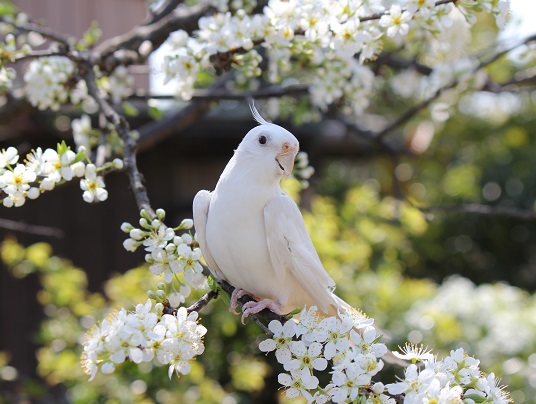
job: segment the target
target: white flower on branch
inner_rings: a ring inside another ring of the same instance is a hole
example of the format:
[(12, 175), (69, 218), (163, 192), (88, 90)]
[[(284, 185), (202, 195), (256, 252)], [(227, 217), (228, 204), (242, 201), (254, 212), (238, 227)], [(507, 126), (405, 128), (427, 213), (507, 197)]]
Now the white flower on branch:
[(401, 36), (405, 36), (409, 31), (409, 23), (412, 18), (412, 14), (407, 11), (403, 11), (399, 5), (392, 5), (390, 9), (388, 14), (382, 16), (379, 23), (382, 27), (387, 28), (387, 35), (390, 37)]
[(4, 171), (6, 167), (17, 163), (19, 157), (17, 149), (13, 147), (8, 147), (8, 149), (3, 149), (0, 153), (0, 174)]
[(173, 372), (180, 374), (186, 374), (190, 372), (190, 367), (189, 362), (197, 356), (202, 354), (204, 350), (203, 337), (207, 332), (206, 328), (197, 322), (198, 315), (195, 311), (188, 314), (185, 308), (181, 307), (177, 312), (176, 316), (167, 314), (163, 315), (161, 320), (155, 327), (153, 332), (161, 341), (156, 356), (160, 363), (170, 365), (168, 374), (171, 379)]
[(56, 151), (52, 149), (46, 149), (43, 155), (45, 162), (45, 173), (50, 180), (56, 183), (60, 182), (63, 179), (70, 182), (74, 175), (71, 165), (77, 155), (71, 150), (66, 150), (64, 153), (60, 154)]
[(318, 378), (310, 374), (310, 372), (306, 369), (302, 369), (300, 370), (291, 370), (290, 374), (282, 373), (278, 375), (278, 379), (279, 383), (286, 387), (286, 396), (289, 398), (296, 398), (303, 395), (309, 402), (312, 401), (312, 395), (307, 390), (316, 389), (319, 383)]
[(173, 278), (173, 274), (182, 272), (182, 270), (178, 257), (173, 254), (170, 254), (165, 250), (161, 248), (156, 248), (151, 252), (150, 257), (153, 263), (150, 265), (149, 270), (155, 275), (164, 274), (164, 278), (167, 283), (172, 282)]
[(100, 324), (94, 326), (86, 333), (83, 343), (84, 350), (81, 358), (84, 371), (89, 375), (91, 381), (95, 377), (100, 367), (101, 373), (113, 373), (116, 365), (122, 363), (128, 359), (134, 363), (149, 362), (156, 358), (157, 362), (162, 365), (169, 365), (169, 376), (174, 372), (185, 374), (189, 373), (190, 367), (189, 362), (204, 351), (203, 338), (207, 331), (205, 327), (198, 323), (196, 311), (188, 314), (184, 307), (179, 308), (176, 315), (166, 314), (162, 315), (162, 304), (153, 305), (150, 299), (144, 304), (137, 305), (135, 311), (130, 313), (123, 309), (110, 315)]
[(42, 110), (49, 108), (53, 110), (58, 110), (61, 104), (68, 100), (69, 94), (64, 86), (74, 72), (74, 65), (67, 57), (61, 56), (53, 56), (32, 60), (29, 64), (26, 72), (24, 76), (26, 94), (31, 104)]
[[(145, 259), (150, 265), (149, 270), (155, 275), (163, 275), (166, 283), (171, 284), (175, 281), (180, 282), (179, 290), (174, 287), (174, 295), (170, 299), (174, 302), (172, 306), (177, 307), (179, 301), (184, 301), (185, 297), (189, 295), (189, 288), (198, 289), (207, 289), (207, 278), (203, 273), (203, 268), (200, 261), (202, 257), (201, 250), (193, 245), (195, 239), (187, 232), (178, 237), (174, 231), (191, 229), (193, 225), (192, 219), (184, 219), (178, 227), (174, 229), (166, 226), (162, 221), (165, 217), (165, 211), (157, 209), (157, 219), (151, 219), (146, 211), (141, 212), (140, 226), (145, 230), (133, 227), (130, 223), (123, 223), (120, 229), (129, 234), (129, 238), (124, 241), (123, 246), (128, 251), (134, 251), (142, 244), (147, 252)], [(182, 274), (184, 282), (178, 278), (176, 274)]]
[(36, 180), (36, 172), (22, 164), (17, 164), (13, 170), (6, 170), (0, 177), (0, 189), (8, 195), (3, 200), (3, 205), (7, 207), (19, 207), (25, 204), (25, 198), (36, 199), (39, 195), (39, 189), (29, 185)]
[(73, 139), (75, 143), (78, 148), (84, 146), (87, 150), (91, 149), (91, 142), (90, 137), (93, 131), (92, 128), (90, 115), (84, 114), (78, 119), (72, 119), (71, 126), (73, 134)]
[(105, 201), (108, 197), (108, 192), (105, 188), (104, 179), (96, 174), (97, 167), (92, 164), (88, 164), (85, 168), (85, 178), (80, 181), (80, 186), (83, 191), (83, 200), (89, 203), (101, 201)]

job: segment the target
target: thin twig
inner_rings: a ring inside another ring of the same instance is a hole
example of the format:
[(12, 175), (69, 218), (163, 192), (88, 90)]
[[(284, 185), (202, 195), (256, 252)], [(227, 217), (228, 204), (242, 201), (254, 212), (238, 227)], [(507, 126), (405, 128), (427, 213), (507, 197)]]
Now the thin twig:
[(216, 299), (218, 296), (218, 292), (211, 290), (204, 295), (197, 301), (193, 304), (187, 308), (187, 312), (190, 313), (194, 311), (198, 312), (209, 304), (211, 300)]
[(0, 218), (0, 228), (11, 231), (42, 236), (48, 237), (52, 237), (60, 239), (64, 237), (64, 233), (61, 229), (52, 227), (28, 224), (21, 222)]

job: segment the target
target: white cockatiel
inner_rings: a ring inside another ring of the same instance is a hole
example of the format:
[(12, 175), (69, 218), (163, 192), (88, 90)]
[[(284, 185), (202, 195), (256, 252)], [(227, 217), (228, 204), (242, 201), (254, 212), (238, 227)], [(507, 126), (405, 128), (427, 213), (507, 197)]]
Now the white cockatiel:
[(215, 276), (225, 280), (236, 288), (231, 300), (233, 311), (236, 306), (237, 299), (246, 292), (259, 300), (245, 304), (243, 318), (267, 308), (279, 314), (287, 313), (297, 308), (314, 305), (327, 314), (335, 315), (340, 307), (350, 307), (333, 293), (335, 283), (324, 269), (306, 229), (302, 216), (296, 203), (280, 189), (280, 180), (292, 172), (295, 157), (299, 149), (299, 142), (288, 130), (264, 120), (252, 104), (253, 115), (259, 125), (247, 133), (224, 170), (213, 192), (202, 190), (196, 195), (193, 205), (194, 222), (201, 250), (210, 269)]

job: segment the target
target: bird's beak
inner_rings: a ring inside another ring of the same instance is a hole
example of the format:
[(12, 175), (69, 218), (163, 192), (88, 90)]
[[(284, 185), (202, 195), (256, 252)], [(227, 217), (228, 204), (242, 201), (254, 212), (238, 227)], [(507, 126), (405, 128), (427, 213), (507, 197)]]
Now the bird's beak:
[(276, 160), (278, 163), (285, 176), (289, 176), (292, 172), (294, 164), (295, 157), (299, 150), (297, 146), (292, 147), (289, 143), (285, 143), (282, 148), (282, 152), (276, 155)]

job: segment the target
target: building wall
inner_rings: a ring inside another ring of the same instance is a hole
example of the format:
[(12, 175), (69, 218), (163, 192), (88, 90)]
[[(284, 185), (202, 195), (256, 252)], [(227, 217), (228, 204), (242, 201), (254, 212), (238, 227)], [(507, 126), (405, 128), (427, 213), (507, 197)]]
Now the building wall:
[(143, 21), (146, 16), (147, 4), (145, 0), (15, 0), (14, 4), (22, 11), (29, 15), (32, 20), (39, 21), (62, 34), (75, 36), (79, 39), (94, 20), (98, 21), (103, 33), (103, 39), (123, 33), (130, 29), (133, 25)]
[[(143, 0), (14, 0), (13, 3), (33, 21), (40, 23), (63, 35), (70, 36), (80, 40), (93, 21), (97, 21), (102, 32), (101, 41), (128, 32), (136, 25), (144, 22), (147, 16), (147, 2)], [(149, 86), (148, 69), (133, 65), (129, 70), (135, 79), (136, 89), (147, 90)]]

